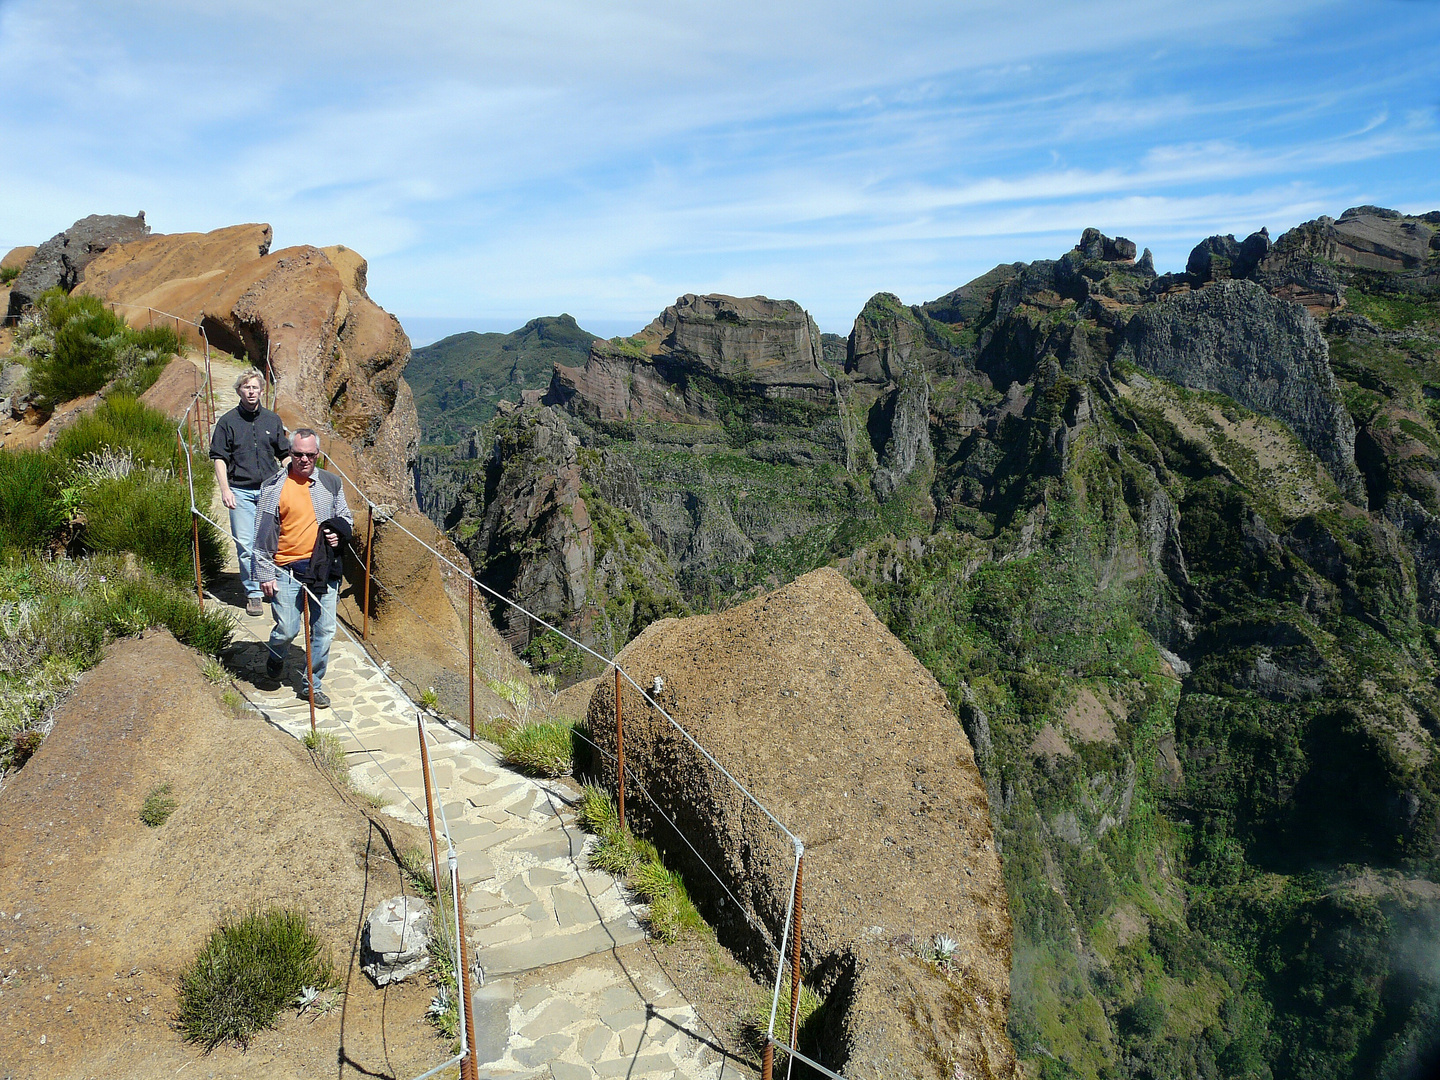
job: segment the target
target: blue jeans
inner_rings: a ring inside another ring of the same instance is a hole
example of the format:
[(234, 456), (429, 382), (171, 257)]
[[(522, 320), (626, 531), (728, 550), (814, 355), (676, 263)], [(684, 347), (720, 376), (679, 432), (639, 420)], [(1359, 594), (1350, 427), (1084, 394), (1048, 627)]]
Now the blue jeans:
[(235, 542), (239, 567), (240, 581), (247, 598), (260, 598), (262, 594), (259, 584), (254, 579), (251, 562), (259, 491), (231, 487), (231, 491), (236, 501), (236, 507), (229, 511), (231, 532)]
[[(286, 568), (277, 568), (277, 591), (272, 603), (274, 625), (268, 644), (270, 655), (277, 660), (284, 660), (289, 645), (303, 630), (303, 604), (308, 602), (311, 628), (311, 662), (315, 690), (320, 690), (328, 662), (328, 655), (336, 628), (336, 608), (338, 589), (334, 582), (318, 600), (309, 595)], [(308, 687), (302, 674), (301, 687), (308, 693)], [(291, 569), (303, 568), (302, 564), (291, 564)]]

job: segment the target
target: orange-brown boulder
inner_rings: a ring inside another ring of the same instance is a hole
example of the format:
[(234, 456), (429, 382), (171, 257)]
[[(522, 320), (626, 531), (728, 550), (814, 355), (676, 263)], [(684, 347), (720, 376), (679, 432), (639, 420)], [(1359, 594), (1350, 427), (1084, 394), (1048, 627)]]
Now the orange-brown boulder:
[(382, 485), (385, 498), (408, 506), (411, 502), (409, 466), (420, 437), (413, 399), (402, 375), (410, 354), (410, 342), (396, 319), (370, 300), (366, 292), (366, 263), (360, 255), (344, 247), (319, 248), (307, 245), (271, 252), (271, 226), (249, 223), (209, 232), (152, 236), (112, 248), (89, 265), (79, 290), (111, 302), (134, 326), (175, 315), (182, 334), (197, 344), (200, 336), (182, 320), (201, 324), (211, 345), (270, 367), (279, 394), (296, 402), (308, 424), (330, 428), (362, 453), (372, 479)]

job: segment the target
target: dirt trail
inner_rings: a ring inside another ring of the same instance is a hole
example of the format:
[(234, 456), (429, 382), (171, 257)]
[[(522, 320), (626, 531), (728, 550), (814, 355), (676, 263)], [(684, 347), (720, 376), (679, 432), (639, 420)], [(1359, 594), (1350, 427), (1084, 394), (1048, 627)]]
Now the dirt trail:
[[(380, 992), (358, 970), (358, 935), (366, 911), (403, 889), (390, 848), (421, 842), (420, 833), (388, 818), (372, 819), (314, 768), (303, 748), (250, 713), (232, 711), (203, 677), (195, 654), (161, 631), (117, 642), (57, 715), (55, 730), (27, 766), (0, 790), (0, 1072), (12, 1078), (149, 1077), (214, 1077), (413, 1076), (445, 1059), (448, 1048), (422, 1019), (431, 993), (423, 978)], [(286, 1016), (276, 1031), (261, 1032), (246, 1054), (226, 1046), (204, 1056), (172, 1031), (178, 976), (224, 913), (272, 902), (305, 910), (329, 944), (348, 991), (343, 1008), (315, 1021)], [(151, 831), (137, 817), (148, 790), (170, 782), (179, 807), (164, 825)]]

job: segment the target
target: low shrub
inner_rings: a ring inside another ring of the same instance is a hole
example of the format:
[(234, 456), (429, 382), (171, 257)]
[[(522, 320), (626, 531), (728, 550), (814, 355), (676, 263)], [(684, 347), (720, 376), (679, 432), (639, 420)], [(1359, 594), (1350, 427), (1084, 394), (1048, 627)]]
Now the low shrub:
[(138, 395), (153, 385), (166, 363), (184, 347), (173, 327), (157, 326), (134, 331), (95, 296), (65, 294), (63, 290), (53, 288), (40, 297), (34, 316), (28, 320), (19, 339), (23, 351), (30, 359), (30, 387), (43, 399), (53, 405), (98, 392), (111, 383)]
[(433, 902), (437, 898), (430, 852), (425, 847), (413, 846), (400, 852), (398, 856), (399, 868), (406, 879), (419, 895)]
[(305, 734), (302, 741), (304, 746), (309, 750), (318, 768), (328, 776), (337, 784), (347, 790), (351, 788), (351, 781), (347, 757), (343, 741), (333, 732), (316, 730)]
[(64, 515), (60, 501), (56, 461), (52, 454), (33, 451), (0, 451), (0, 558), (12, 553), (37, 550), (45, 546), (63, 523)]
[[(82, 541), (90, 551), (106, 553), (133, 552), (154, 569), (176, 581), (193, 582), (195, 574), (189, 494), (184, 485), (152, 468), (131, 470), (127, 476), (99, 480), (78, 491), (79, 506), (86, 518)], [(224, 568), (226, 551), (220, 531), (206, 520), (198, 522), (202, 576), (213, 580)]]
[(573, 769), (573, 723), (560, 719), (526, 724), (507, 732), (501, 740), (504, 762), (529, 775), (552, 778), (567, 774)]
[[(802, 982), (800, 988), (798, 1017), (798, 1042), (801, 1053), (814, 1053), (823, 1019), (822, 1012), (825, 1002), (813, 989)], [(755, 1001), (742, 1022), (742, 1031), (746, 1041), (757, 1051), (764, 1048), (768, 1035), (773, 1000), (773, 989)], [(778, 1004), (775, 1008), (775, 1035), (777, 1039), (788, 1044), (791, 1007), (791, 982), (788, 976), (782, 979)], [(775, 1063), (777, 1073), (787, 1055), (777, 1049)]]
[(91, 296), (68, 296), (56, 288), (41, 295), (37, 306), (51, 334), (47, 347), (31, 361), (30, 388), (46, 401), (59, 403), (99, 391), (114, 375), (118, 366), (116, 355), (126, 340), (126, 327), (122, 319), (106, 308), (99, 298)]
[[(70, 463), (105, 450), (129, 449), (137, 461), (157, 467), (173, 466), (177, 447), (175, 423), (163, 413), (144, 404), (129, 394), (110, 394), (94, 411), (78, 418), (57, 437), (54, 447), (55, 453)], [(204, 483), (208, 473), (213, 484), (213, 473), (206, 467), (200, 467), (195, 470), (197, 484)], [(202, 461), (196, 463), (205, 466), (209, 463)], [(208, 486), (203, 491), (208, 496)]]
[(223, 924), (212, 933), (203, 949), (181, 974), (177, 1025), (186, 1040), (211, 1048), (230, 1040), (243, 1048), (257, 1031), (272, 1026), (282, 1009), (296, 1001), (306, 988), (327, 989), (336, 985), (333, 965), (324, 944), (310, 927), (305, 912), (272, 907), (264, 911), (255, 910)]
[(19, 266), (8, 267), (0, 268), (0, 284), (8, 284), (14, 281), (20, 274), (23, 268)]
[(20, 764), (48, 729), (50, 713), (85, 669), (96, 663), (107, 640), (138, 633), (152, 626), (164, 626), (180, 641), (214, 657), (228, 645), (233, 632), (233, 617), (213, 608), (202, 613), (192, 593), (172, 581), (142, 569), (127, 567), (123, 557), (101, 556), (78, 560), (29, 557), (0, 564), (0, 769)]
[(146, 795), (139, 815), (142, 823), (151, 828), (156, 828), (164, 824), (175, 810), (178, 804), (172, 793), (172, 786), (168, 783), (163, 783), (152, 788)]

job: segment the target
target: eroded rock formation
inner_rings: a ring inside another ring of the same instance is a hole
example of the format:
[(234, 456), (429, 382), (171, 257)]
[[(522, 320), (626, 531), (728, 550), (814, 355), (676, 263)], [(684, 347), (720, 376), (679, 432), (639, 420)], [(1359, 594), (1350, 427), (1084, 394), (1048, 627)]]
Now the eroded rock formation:
[[(390, 499), (410, 502), (410, 467), (419, 438), (414, 402), (402, 374), (411, 348), (400, 323), (367, 297), (365, 260), (349, 248), (300, 246), (272, 252), (270, 225), (248, 224), (200, 233), (149, 236), (114, 246), (88, 265), (78, 290), (99, 296), (137, 325), (154, 318), (152, 308), (204, 325), (211, 344), (264, 366), (268, 358), (279, 393), (293, 400), (311, 421), (330, 427), (360, 450)], [(198, 334), (181, 324), (182, 333), (198, 342)]]

